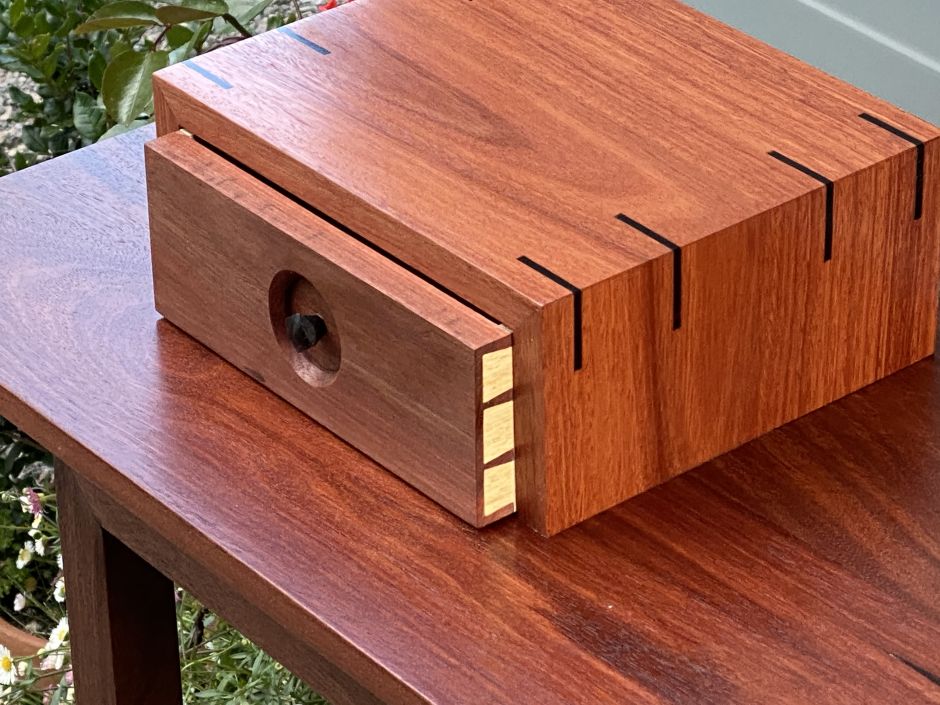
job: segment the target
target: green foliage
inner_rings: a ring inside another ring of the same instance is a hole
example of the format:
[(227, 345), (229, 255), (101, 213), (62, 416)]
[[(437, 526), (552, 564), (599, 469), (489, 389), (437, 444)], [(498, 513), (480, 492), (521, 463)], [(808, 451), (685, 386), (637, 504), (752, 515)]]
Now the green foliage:
[(235, 705), (326, 705), (326, 701), (311, 692), (304, 683), (263, 652), (259, 650), (227, 623), (215, 616), (183, 591), (179, 591), (178, 622), (181, 644), (184, 703), (231, 703)]
[(12, 164), (4, 164), (5, 156), (0, 154), (0, 170), (25, 167), (41, 159), (63, 154), (93, 141), (97, 136), (84, 137), (75, 127), (74, 118), (76, 93), (97, 96), (98, 91), (90, 80), (88, 66), (93, 61), (107, 61), (110, 57), (105, 36), (93, 35), (74, 37), (71, 33), (85, 12), (93, 10), (96, 0), (82, 0), (78, 2), (58, 2), (54, 0), (0, 0), (0, 68), (24, 74), (35, 82), (37, 99), (19, 89), (11, 88), (10, 93), (15, 112), (14, 119), (23, 124), (23, 141), (28, 152), (18, 154)]
[[(17, 430), (12, 424), (0, 417), (0, 497), (7, 501), (0, 501), (0, 615), (12, 613), (15, 593), (43, 582), (48, 582), (55, 577), (56, 568), (47, 561), (37, 561), (21, 568), (17, 566), (17, 558), (22, 545), (21, 536), (30, 532), (33, 515), (20, 503), (21, 488), (48, 483), (48, 478), (51, 474), (51, 457), (32, 440)], [(31, 619), (37, 615), (26, 613)]]
[[(251, 35), (250, 27), (273, 0), (175, 0), (171, 2), (152, 2), (141, 0), (0, 0), (0, 68), (26, 75), (35, 83), (37, 98), (14, 86), (9, 89), (15, 112), (13, 121), (22, 124), (25, 149), (11, 157), (0, 151), (0, 175), (64, 153), (149, 122), (153, 113), (151, 78), (155, 71), (199, 54), (224, 41), (231, 41)], [(284, 14), (268, 14), (265, 25), (268, 29), (295, 20), (299, 10)]]

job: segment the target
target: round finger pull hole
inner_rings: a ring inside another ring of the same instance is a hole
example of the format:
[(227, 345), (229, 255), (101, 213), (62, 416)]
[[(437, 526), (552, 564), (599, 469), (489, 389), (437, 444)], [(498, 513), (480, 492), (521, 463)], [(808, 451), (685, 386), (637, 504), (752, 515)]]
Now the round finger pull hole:
[(276, 275), (272, 281), (269, 293), (271, 324), (279, 345), (297, 374), (307, 383), (317, 386), (324, 386), (332, 382), (339, 370), (341, 359), (341, 349), (339, 332), (329, 306), (323, 296), (309, 280), (296, 272), (284, 271)]

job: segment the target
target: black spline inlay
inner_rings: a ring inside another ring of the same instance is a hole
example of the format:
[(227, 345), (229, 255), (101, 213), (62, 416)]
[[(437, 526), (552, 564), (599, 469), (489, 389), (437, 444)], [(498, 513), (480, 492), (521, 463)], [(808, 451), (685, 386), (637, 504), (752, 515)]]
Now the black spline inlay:
[(826, 197), (824, 261), (832, 260), (833, 244), (834, 197), (834, 182), (830, 179), (797, 161), (775, 150), (768, 153), (772, 157), (793, 168), (815, 179), (826, 186)]
[(868, 113), (860, 113), (859, 117), (915, 145), (916, 149), (916, 165), (914, 211), (914, 220), (918, 220), (922, 217), (923, 204), (924, 182), (925, 143), (921, 140), (893, 125)]
[(892, 653), (888, 654), (931, 682), (935, 685), (940, 686), (940, 676), (913, 662), (897, 654)]
[(574, 369), (579, 371), (582, 367), (582, 293), (581, 289), (549, 269), (525, 256), (519, 256), (518, 261), (531, 268), (572, 293), (573, 301), (573, 347)]
[(619, 220), (659, 243), (669, 248), (673, 254), (673, 330), (677, 330), (681, 327), (682, 313), (682, 253), (679, 245), (662, 235), (620, 212), (616, 217)]

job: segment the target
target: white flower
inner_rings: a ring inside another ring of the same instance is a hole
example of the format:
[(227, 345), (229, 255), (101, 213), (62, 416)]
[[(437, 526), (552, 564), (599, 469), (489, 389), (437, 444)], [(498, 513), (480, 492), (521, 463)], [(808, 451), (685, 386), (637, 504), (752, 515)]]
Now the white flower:
[(59, 570), (63, 570), (63, 562), (62, 555), (60, 554), (56, 556), (56, 559)]
[(65, 582), (64, 578), (59, 578), (55, 583), (53, 595), (55, 600), (60, 603), (65, 602), (66, 597), (65, 586)]
[[(25, 547), (19, 551), (16, 562), (17, 569), (22, 569), (33, 559), (33, 553), (29, 547)], [(31, 542), (27, 542), (27, 546), (31, 545)]]
[(13, 607), (15, 612), (20, 612), (25, 608), (26, 604), (26, 600), (25, 596), (21, 593), (17, 593), (14, 599)]
[(32, 529), (38, 529), (42, 522), (43, 518), (43, 514), (36, 514), (33, 518), (32, 525)]
[(43, 659), (40, 664), (40, 670), (45, 672), (61, 670), (64, 664), (65, 655), (61, 652), (62, 651), (50, 654)]
[(45, 648), (48, 651), (52, 651), (59, 648), (68, 640), (69, 630), (69, 626), (67, 617), (61, 619), (56, 627), (51, 631), (48, 642)]
[(43, 538), (38, 538), (35, 542), (34, 550), (36, 554), (40, 556), (44, 556), (46, 548), (45, 543)]
[(39, 530), (35, 529), (31, 529), (27, 532), (30, 537), (30, 538), (35, 539), (40, 536), (41, 536), (41, 532)]
[(12, 685), (16, 680), (16, 668), (11, 653), (7, 647), (0, 645), (0, 684), (5, 685)]

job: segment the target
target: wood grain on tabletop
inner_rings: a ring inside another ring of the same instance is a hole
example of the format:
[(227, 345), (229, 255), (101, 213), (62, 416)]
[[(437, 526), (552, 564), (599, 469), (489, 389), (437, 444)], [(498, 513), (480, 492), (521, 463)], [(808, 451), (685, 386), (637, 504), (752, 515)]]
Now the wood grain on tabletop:
[[(514, 331), (517, 500), (526, 522), (550, 535), (932, 353), (940, 247), (940, 145), (938, 129), (673, 0), (587, 3), (574, 14), (562, 0), (486, 3), (430, 0), (403, 12), (397, 3), (372, 0), (318, 16), (160, 72), (155, 81), (160, 131), (184, 127), (507, 324)], [(919, 187), (916, 146), (861, 114), (875, 116), (927, 143)], [(785, 160), (793, 160), (833, 183), (834, 207), (827, 206), (827, 186)]]
[(0, 410), (74, 468), (81, 481), (109, 531), (205, 600), (337, 704), (368, 700), (396, 703), (832, 703), (940, 703), (940, 628), (935, 600), (940, 546), (940, 366), (930, 360), (917, 365), (546, 541), (513, 519), (474, 531), (173, 327), (156, 319), (151, 292), (142, 160), (144, 129), (1, 180), (0, 329), (16, 334), (0, 336)]

